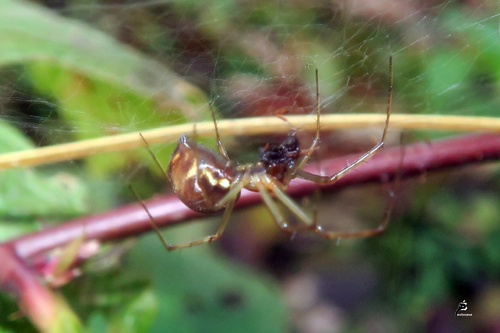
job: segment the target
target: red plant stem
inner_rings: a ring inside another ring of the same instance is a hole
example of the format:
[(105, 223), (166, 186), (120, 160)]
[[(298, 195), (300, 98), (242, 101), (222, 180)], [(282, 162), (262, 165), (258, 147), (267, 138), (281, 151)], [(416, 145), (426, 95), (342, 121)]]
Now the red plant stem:
[(30, 318), (33, 322), (40, 330), (45, 332), (49, 331), (57, 317), (57, 302), (51, 291), (40, 281), (35, 273), (25, 266), (21, 258), (17, 257), (10, 247), (0, 245), (0, 257), (2, 261), (2, 265), (0, 271), (0, 290), (8, 293), (14, 297), (25, 315)]
[[(323, 188), (333, 187), (337, 190), (345, 186), (370, 182), (386, 182), (400, 172), (403, 177), (417, 176), (430, 171), (485, 161), (500, 159), (500, 134), (481, 134), (460, 137), (429, 143), (419, 143), (410, 145), (404, 148), (404, 160), (401, 160), (402, 148), (396, 147), (385, 149), (375, 155), (372, 159), (344, 177), (334, 184), (324, 186)], [(19, 257), (26, 259), (51, 249), (65, 245), (84, 233), (87, 239), (94, 239), (102, 242), (122, 239), (152, 230), (152, 226), (148, 216), (139, 203), (134, 203), (103, 214), (76, 219), (58, 226), (37, 233), (26, 235), (8, 242), (3, 245), (12, 248)], [(191, 210), (179, 201), (175, 195), (156, 197), (146, 202), (147, 207), (159, 226), (170, 226), (200, 217), (202, 215)], [(333, 174), (344, 168), (348, 161), (353, 162), (359, 157), (357, 154), (322, 161), (321, 166), (324, 174)], [(307, 181), (297, 179), (292, 182), (287, 192), (294, 197), (307, 196), (317, 189), (317, 185)], [(243, 191), (236, 207), (241, 208), (256, 204), (261, 201), (259, 193)], [(314, 167), (309, 170), (314, 172)]]

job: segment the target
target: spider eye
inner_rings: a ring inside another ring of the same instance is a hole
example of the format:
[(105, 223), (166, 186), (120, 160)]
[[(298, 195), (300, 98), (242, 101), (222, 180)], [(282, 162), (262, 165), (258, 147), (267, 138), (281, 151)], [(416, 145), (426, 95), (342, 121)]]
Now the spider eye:
[(298, 156), (300, 151), (299, 142), (295, 132), (291, 132), (281, 146), (287, 157), (292, 158), (295, 156)]
[(280, 163), (280, 162), (283, 158), (283, 152), (279, 149), (280, 148), (275, 146), (270, 149), (263, 149), (261, 152), (260, 159), (264, 164), (268, 166), (274, 164)]
[(281, 144), (285, 147), (297, 147), (298, 145), (298, 141), (296, 132), (290, 132), (284, 142)]

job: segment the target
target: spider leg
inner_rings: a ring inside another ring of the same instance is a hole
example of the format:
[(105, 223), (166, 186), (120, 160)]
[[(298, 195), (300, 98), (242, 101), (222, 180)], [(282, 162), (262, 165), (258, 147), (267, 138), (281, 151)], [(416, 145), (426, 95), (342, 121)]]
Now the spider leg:
[[(307, 215), (301, 207), (295, 202), (283, 191), (275, 183), (272, 178), (265, 175), (259, 176), (260, 181), (256, 182), (263, 199), (278, 225), (283, 230), (291, 233), (305, 231), (313, 232), (326, 239), (359, 238), (366, 238), (375, 236), (383, 233), (388, 226), (395, 203), (393, 191), (390, 193), (391, 197), (391, 201), (385, 211), (382, 221), (377, 228), (355, 231), (340, 232), (334, 231), (327, 231), (317, 224), (317, 215), (315, 210), (312, 217)], [(277, 199), (283, 203), (297, 218), (305, 224), (305, 228), (291, 228), (288, 224), (277, 206), (275, 201), (270, 197), (269, 190), (273, 193)]]
[[(168, 244), (160, 232), (149, 211), (148, 214), (156, 232), (160, 239), (165, 249), (169, 251), (196, 246), (206, 243), (217, 241), (222, 235), (230, 221), (230, 217), (236, 202), (238, 198), (238, 194), (249, 181), (248, 173), (244, 173), (241, 177), (235, 179), (235, 180), (232, 184), (231, 188), (228, 192), (216, 205), (223, 207), (226, 206), (221, 221), (215, 233), (197, 240), (177, 245), (172, 245)], [(147, 209), (142, 202), (143, 207), (147, 212)]]
[(214, 109), (213, 107), (213, 103), (211, 102), (210, 101), (210, 106), (211, 114), (214, 125), (216, 136), (217, 147), (219, 152), (222, 156), (228, 160), (230, 160), (226, 150), (223, 145), (220, 139), (220, 135), (218, 129), (217, 122)]
[(318, 184), (329, 184), (337, 181), (345, 175), (363, 163), (369, 160), (376, 152), (382, 148), (384, 143), (380, 142), (375, 146), (356, 160), (354, 163), (350, 164), (340, 171), (332, 176), (324, 176), (313, 174), (303, 170), (296, 170), (296, 176), (300, 178), (314, 182)]
[[(301, 169), (306, 164), (302, 163), (304, 159), (308, 160), (309, 153), (312, 154), (310, 151), (294, 171), (295, 176), (320, 184), (327, 184), (332, 183), (338, 180), (346, 174), (371, 158), (379, 150), (384, 146), (389, 126), (391, 112), (392, 100), (393, 78), (392, 59), (392, 55), (389, 59), (390, 81), (388, 92), (385, 124), (382, 136), (379, 142), (371, 149), (360, 157), (353, 163), (349, 165), (339, 172), (331, 176), (324, 176), (312, 174)], [(319, 142), (319, 126), (318, 124), (316, 137), (310, 149), (315, 147), (316, 141), (317, 139)], [(318, 120), (319, 118), (319, 111), (318, 113)]]
[(283, 230), (290, 233), (294, 233), (301, 230), (303, 228), (292, 228), (287, 222), (276, 203), (268, 192), (271, 191), (277, 199), (283, 203), (299, 220), (305, 224), (308, 230), (313, 224), (314, 220), (304, 212), (305, 211), (283, 191), (277, 182), (266, 174), (259, 174), (254, 176), (254, 182), (256, 183), (263, 200), (269, 210), (270, 211), (279, 227)]
[(307, 163), (312, 156), (320, 142), (320, 122), (321, 110), (320, 106), (319, 87), (318, 68), (315, 72), (316, 88), (316, 132), (315, 137), (312, 144), (307, 150), (306, 155), (302, 158), (298, 164), (290, 174), (290, 180), (297, 176), (298, 171), (302, 169)]
[(396, 203), (396, 197), (395, 193), (398, 192), (399, 187), (402, 176), (402, 167), (405, 155), (405, 150), (402, 144), (403, 140), (403, 135), (401, 135), (400, 142), (401, 146), (400, 163), (399, 171), (396, 175), (393, 188), (389, 191), (389, 202), (384, 213), (381, 223), (376, 228), (360, 230), (359, 231), (347, 232), (326, 231), (320, 226), (318, 226), (315, 213), (314, 215), (314, 222), (310, 230), (326, 239), (357, 238), (366, 238), (376, 236), (384, 232), (390, 222), (392, 213)]
[(162, 235), (156, 222), (146, 205), (144, 201), (140, 198), (132, 186), (129, 186), (130, 191), (132, 192), (136, 199), (140, 204), (148, 216), (150, 221), (153, 228), (157, 234), (160, 241), (164, 247), (168, 251), (172, 250), (172, 246), (168, 244), (168, 243)]
[(315, 233), (326, 239), (343, 239), (366, 238), (373, 237), (379, 235), (383, 233), (387, 227), (391, 218), (392, 213), (395, 203), (395, 194), (391, 190), (390, 195), (390, 202), (386, 209), (381, 223), (376, 228), (366, 229), (355, 231), (330, 231), (324, 230), (321, 226), (317, 225), (316, 220), (316, 213), (314, 216), (314, 222), (310, 231)]
[(148, 216), (152, 226), (164, 248), (168, 251), (170, 251), (178, 249), (191, 247), (215, 241), (219, 239), (222, 235), (224, 231), (230, 220), (230, 216), (233, 210), (234, 205), (236, 201), (236, 197), (233, 197), (233, 199), (228, 201), (225, 210), (223, 214), (222, 221), (214, 234), (205, 237), (198, 240), (193, 241), (181, 244), (173, 245), (169, 244), (162, 234), (159, 228), (157, 223), (143, 200), (139, 198), (139, 197), (133, 188), (130, 185), (130, 189)]
[(257, 186), (263, 200), (270, 212), (279, 228), (288, 233), (293, 234), (297, 231), (296, 229), (291, 227), (287, 222), (286, 218), (283, 215), (281, 211), (276, 203), (271, 196), (268, 191), (274, 185), (264, 184), (263, 176), (254, 176), (254, 182)]
[[(225, 205), (225, 209), (222, 218), (222, 220), (215, 233), (200, 239), (182, 244), (176, 245), (169, 245), (164, 238), (159, 232), (159, 230), (150, 213), (148, 212), (151, 221), (164, 247), (169, 251), (178, 249), (191, 247), (211, 242), (216, 241), (221, 237), (227, 226), (230, 221), (230, 217), (236, 202), (238, 198), (238, 194), (249, 181), (249, 177), (246, 171), (242, 176), (236, 179), (233, 183), (230, 190), (228, 192), (216, 205), (223, 206)], [(142, 203), (143, 207), (146, 209), (144, 203)]]
[[(222, 221), (214, 234), (207, 236), (198, 240), (192, 241), (187, 243), (176, 245), (169, 245), (165, 248), (169, 251), (178, 249), (191, 247), (215, 241), (219, 239), (222, 235), (230, 220), (230, 218), (236, 199), (234, 198), (227, 203), (222, 219)], [(163, 239), (162, 243), (166, 243)], [(164, 237), (159, 234), (162, 238)]]
[(288, 196), (278, 184), (275, 180), (266, 174), (260, 175), (261, 180), (261, 184), (265, 182), (265, 188), (271, 191), (279, 201), (280, 201), (301, 221), (308, 227), (314, 225), (314, 219), (307, 215), (303, 209), (293, 200)]
[(178, 249), (191, 247), (218, 240), (222, 235), (230, 220), (230, 217), (234, 207), (234, 205), (238, 198), (238, 194), (246, 184), (248, 184), (250, 178), (248, 172), (244, 172), (241, 176), (237, 177), (232, 184), (231, 188), (228, 192), (216, 205), (222, 207), (226, 206), (221, 221), (215, 233), (200, 239), (181, 244), (173, 245), (168, 242), (161, 233), (157, 223), (143, 200), (139, 198), (134, 189), (130, 186), (130, 189), (147, 214), (152, 226), (164, 248), (168, 251), (170, 251)]
[[(260, 176), (261, 182), (266, 182), (266, 186), (261, 185), (264, 189), (260, 190), (268, 206), (271, 210), (270, 202), (275, 205), (267, 192), (269, 190), (299, 218), (303, 222), (307, 225), (307, 229), (327, 239), (354, 238), (363, 238), (375, 236), (381, 234), (386, 228), (389, 222), (395, 202), (395, 197), (393, 192), (391, 192), (391, 200), (384, 214), (382, 221), (377, 228), (348, 232), (326, 231), (317, 224), (316, 211), (311, 219), (280, 187), (276, 185), (274, 180), (266, 175)], [(374, 147), (360, 157), (353, 163), (349, 165), (339, 172), (331, 176), (323, 176), (312, 174), (303, 170), (302, 169), (311, 157), (320, 141), (320, 109), (318, 85), (317, 86), (317, 122), (315, 139), (302, 160), (297, 165), (291, 173), (291, 178), (298, 177), (321, 184), (332, 183), (338, 180), (346, 174), (371, 158), (379, 150), (384, 146), (389, 126), (392, 102), (393, 76), (392, 57), (389, 58), (390, 79), (385, 124), (381, 139)], [(277, 220), (278, 224), (287, 226), (285, 222)], [(266, 201), (264, 193), (269, 197)], [(318, 81), (317, 73), (316, 75), (316, 81)]]
[(231, 185), (231, 186), (230, 190), (215, 204), (216, 209), (218, 207), (220, 208), (224, 207), (226, 203), (230, 202), (233, 198), (238, 198), (238, 195), (241, 191), (250, 181), (250, 176), (248, 172), (245, 172), (241, 175), (236, 177)]
[(148, 142), (146, 140), (142, 134), (143, 133), (139, 133), (140, 136), (145, 145), (146, 148), (160, 170), (162, 171), (166, 178), (167, 179), (170, 181), (170, 179), (167, 172), (162, 166), (158, 159), (151, 149)]

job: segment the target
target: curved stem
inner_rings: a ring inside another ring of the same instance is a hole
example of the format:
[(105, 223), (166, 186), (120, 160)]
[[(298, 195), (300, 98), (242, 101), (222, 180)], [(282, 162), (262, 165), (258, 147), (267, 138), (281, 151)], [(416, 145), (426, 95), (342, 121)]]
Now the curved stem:
[[(393, 178), (399, 173), (404, 177), (416, 176), (432, 171), (457, 166), (500, 159), (500, 135), (490, 134), (483, 134), (453, 138), (430, 143), (417, 143), (405, 147), (405, 156), (402, 163), (400, 159), (401, 147), (387, 148), (377, 154), (367, 163), (361, 166), (354, 172), (349, 173), (333, 185), (328, 185), (323, 187), (337, 190), (345, 186), (370, 182), (385, 182)], [(102, 242), (122, 239), (150, 231), (152, 227), (149, 218), (140, 203), (134, 203), (103, 214), (76, 219), (50, 229), (20, 237), (3, 244), (12, 247), (18, 256), (25, 259), (54, 248), (62, 246), (85, 234), (87, 239), (94, 239)], [(159, 196), (146, 202), (148, 208), (158, 225), (163, 227), (174, 225), (198, 218), (202, 215), (193, 211), (179, 201), (175, 195)], [(288, 188), (287, 193), (292, 196), (297, 197), (311, 195), (317, 188), (316, 184), (300, 179), (294, 179)], [(347, 161), (356, 160), (357, 154), (321, 161), (323, 171), (328, 174), (336, 172), (344, 168)], [(239, 200), (235, 206), (236, 209), (260, 203), (261, 199), (259, 193), (243, 190)]]
[(6, 244), (0, 245), (0, 258), (2, 258), (2, 263), (0, 271), (0, 289), (15, 298), (24, 314), (30, 319), (40, 332), (62, 332), (81, 328), (81, 324), (78, 319), (64, 301), (43, 284), (33, 271), (28, 268), (23, 260), (17, 256), (13, 248)]

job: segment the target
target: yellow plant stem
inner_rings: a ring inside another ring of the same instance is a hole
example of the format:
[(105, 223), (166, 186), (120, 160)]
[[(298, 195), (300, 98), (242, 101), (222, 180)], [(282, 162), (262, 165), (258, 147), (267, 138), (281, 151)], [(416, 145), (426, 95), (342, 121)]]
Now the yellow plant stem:
[[(124, 151), (145, 146), (138, 132), (133, 132), (100, 138), (9, 153), (0, 155), (0, 170), (4, 170), (19, 167), (30, 167), (58, 162), (83, 158), (97, 154)], [(500, 133), (500, 118), (488, 117), (460, 116), (392, 114), (390, 122), (390, 129), (407, 130), (423, 130), (465, 132), (475, 131)], [(292, 127), (297, 129), (311, 131), (315, 130), (316, 122), (315, 118), (309, 114), (305, 116), (286, 116), (287, 122), (277, 117), (261, 117), (238, 119), (226, 119), (218, 121), (218, 126), (221, 136), (256, 135), (283, 133), (287, 133)], [(195, 127), (197, 136), (202, 137), (214, 136), (214, 126), (211, 120), (197, 123), (190, 123), (140, 131), (149, 144), (167, 143), (175, 141), (184, 133), (193, 133)], [(334, 114), (321, 116), (321, 131), (327, 131), (378, 126), (383, 126), (385, 119), (385, 114), (356, 114), (350, 115)]]

